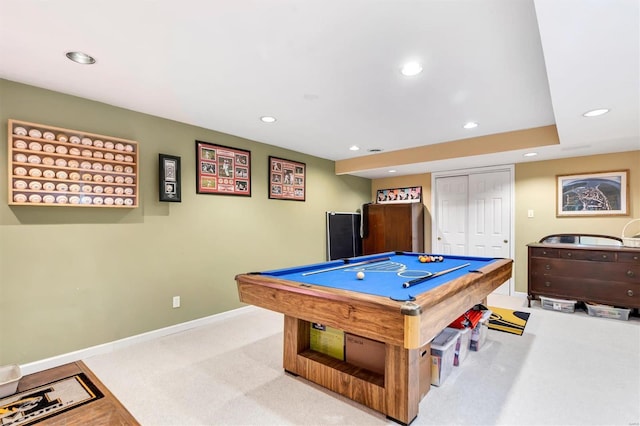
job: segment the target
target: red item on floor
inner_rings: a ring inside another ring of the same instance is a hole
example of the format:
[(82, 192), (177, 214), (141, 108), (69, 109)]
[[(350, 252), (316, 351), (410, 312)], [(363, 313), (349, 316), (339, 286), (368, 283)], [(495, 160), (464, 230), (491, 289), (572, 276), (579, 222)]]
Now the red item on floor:
[(466, 312), (451, 323), (448, 327), (459, 329), (470, 328), (474, 328), (479, 322), (482, 319), (484, 311), (488, 309), (482, 305), (476, 305), (471, 309)]

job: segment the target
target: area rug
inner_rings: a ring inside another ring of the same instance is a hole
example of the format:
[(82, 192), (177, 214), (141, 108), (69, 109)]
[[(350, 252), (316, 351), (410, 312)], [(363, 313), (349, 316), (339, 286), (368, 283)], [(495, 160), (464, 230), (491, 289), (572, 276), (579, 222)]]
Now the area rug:
[(501, 308), (493, 307), (488, 307), (492, 312), (488, 327), (491, 329), (505, 332), (518, 335), (522, 335), (528, 320), (530, 313)]
[(104, 396), (83, 372), (73, 376), (58, 380), (54, 382), (0, 399), (0, 425), (5, 426), (30, 425), (70, 410), (100, 398)]

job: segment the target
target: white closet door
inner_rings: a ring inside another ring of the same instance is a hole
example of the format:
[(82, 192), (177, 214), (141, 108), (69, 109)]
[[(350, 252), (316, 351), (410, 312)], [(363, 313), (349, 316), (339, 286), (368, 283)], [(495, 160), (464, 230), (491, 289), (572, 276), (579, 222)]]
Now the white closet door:
[[(494, 257), (509, 257), (511, 236), (510, 209), (511, 204), (510, 175), (508, 171), (495, 171), (497, 172), (479, 173), (469, 175), (469, 204), (468, 245), (468, 254), (473, 256)], [(500, 294), (509, 294), (510, 283), (508, 281), (494, 292)]]
[(468, 175), (456, 176), (437, 178), (436, 183), (437, 205), (436, 209), (437, 219), (437, 228), (436, 243), (433, 250), (435, 253), (459, 255), (467, 255), (467, 231)]
[[(496, 169), (484, 171), (469, 171), (463, 175), (443, 176), (434, 176), (434, 203), (433, 252), (445, 254), (510, 258), (512, 251), (511, 245), (512, 189), (512, 179), (510, 170)], [(512, 284), (510, 279), (494, 292), (500, 294), (510, 294)]]

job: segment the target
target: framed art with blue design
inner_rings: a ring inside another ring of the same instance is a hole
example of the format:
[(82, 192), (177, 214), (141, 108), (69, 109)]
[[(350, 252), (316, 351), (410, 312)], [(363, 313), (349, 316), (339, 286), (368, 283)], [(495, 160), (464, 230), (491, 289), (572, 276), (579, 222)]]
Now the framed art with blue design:
[(623, 216), (627, 216), (629, 203), (628, 170), (602, 172), (567, 175), (557, 175), (557, 210), (556, 217), (563, 217)]

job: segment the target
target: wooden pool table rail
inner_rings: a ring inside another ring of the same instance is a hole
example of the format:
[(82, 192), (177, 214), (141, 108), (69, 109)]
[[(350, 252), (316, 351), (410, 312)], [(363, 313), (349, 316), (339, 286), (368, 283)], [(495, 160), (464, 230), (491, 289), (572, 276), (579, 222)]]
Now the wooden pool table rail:
[(315, 285), (311, 286), (268, 276), (248, 274), (236, 276), (240, 301), (311, 322), (316, 322), (376, 340), (400, 345), (404, 345), (404, 334), (401, 327), (397, 326), (399, 321), (403, 320), (400, 311), (401, 302), (378, 296), (361, 294), (354, 298), (353, 292)]

